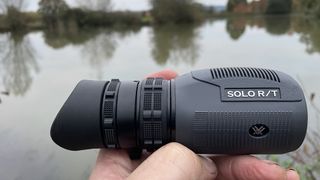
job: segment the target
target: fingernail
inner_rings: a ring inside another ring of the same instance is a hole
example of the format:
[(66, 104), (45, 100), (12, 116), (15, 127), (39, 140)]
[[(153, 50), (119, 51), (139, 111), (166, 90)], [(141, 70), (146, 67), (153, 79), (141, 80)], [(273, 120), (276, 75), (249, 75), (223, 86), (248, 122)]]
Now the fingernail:
[(295, 169), (291, 168), (289, 169), (288, 169), (286, 173), (287, 179), (288, 180), (299, 180), (300, 179), (299, 175)]
[(267, 160), (261, 160), (267, 164), (271, 165), (275, 165), (280, 166), (279, 164), (273, 161)]
[(201, 159), (203, 164), (206, 169), (211, 175), (216, 176), (217, 174), (217, 168), (215, 164), (210, 158), (206, 157), (200, 156)]

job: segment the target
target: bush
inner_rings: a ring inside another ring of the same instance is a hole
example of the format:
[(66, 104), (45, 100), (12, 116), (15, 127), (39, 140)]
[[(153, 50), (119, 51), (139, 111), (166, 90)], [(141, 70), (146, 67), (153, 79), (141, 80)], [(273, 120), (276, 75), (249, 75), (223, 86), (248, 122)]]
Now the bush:
[(78, 9), (73, 9), (68, 11), (67, 16), (69, 18), (71, 18), (75, 20), (78, 25), (78, 26), (82, 27), (87, 26), (102, 26), (123, 25), (141, 25), (142, 23), (142, 15), (141, 13), (131, 12), (119, 12), (121, 11), (115, 12), (94, 11), (86, 11), (76, 8)]
[(302, 1), (302, 8), (305, 14), (307, 15), (314, 16), (320, 18), (320, 0), (306, 0)]
[(292, 0), (269, 0), (268, 3), (267, 9), (266, 12), (268, 14), (289, 14), (291, 12), (292, 4)]
[(151, 0), (151, 4), (153, 8), (152, 10), (152, 14), (156, 23), (174, 22), (175, 23), (193, 22), (196, 21), (196, 9), (193, 3), (193, 0)]
[(7, 13), (5, 17), (5, 22), (8, 26), (10, 29), (15, 30), (20, 30), (24, 28), (25, 28), (26, 24), (26, 19), (23, 15), (17, 8), (13, 6), (9, 6), (8, 8), (7, 6)]

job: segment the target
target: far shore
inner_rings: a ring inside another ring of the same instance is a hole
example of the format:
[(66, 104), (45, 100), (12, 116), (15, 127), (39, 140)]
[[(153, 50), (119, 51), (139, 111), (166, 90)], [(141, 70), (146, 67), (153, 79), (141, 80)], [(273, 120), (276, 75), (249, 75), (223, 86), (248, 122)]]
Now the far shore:
[[(85, 12), (78, 9), (71, 9), (64, 17), (47, 19), (40, 14), (36, 12), (21, 12), (20, 19), (13, 19), (16, 17), (8, 17), (4, 14), (0, 14), (0, 32), (21, 31), (31, 31), (53, 29), (59, 28), (62, 26), (75, 26), (78, 28), (95, 28), (97, 27), (110, 28), (119, 26), (128, 28), (132, 27), (143, 26), (159, 25), (159, 23), (155, 22), (154, 19), (149, 11), (126, 11), (104, 12), (99, 12), (95, 11), (89, 12)], [(251, 17), (270, 16), (274, 15), (258, 14), (242, 14), (223, 12), (217, 13), (213, 13), (203, 12), (197, 16), (196, 20), (188, 22), (188, 21), (180, 23), (199, 23), (203, 22), (207, 20), (215, 20), (232, 18), (243, 17)], [(295, 16), (293, 15), (303, 16), (303, 14), (288, 14), (284, 16)], [(164, 23), (173, 23), (169, 21)], [(13, 21), (17, 24), (12, 24)]]

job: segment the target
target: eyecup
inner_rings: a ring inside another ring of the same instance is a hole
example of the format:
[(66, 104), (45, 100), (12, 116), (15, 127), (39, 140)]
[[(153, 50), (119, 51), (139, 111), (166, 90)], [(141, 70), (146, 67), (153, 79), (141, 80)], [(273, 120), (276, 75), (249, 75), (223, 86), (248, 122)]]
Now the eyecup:
[(95, 148), (104, 148), (101, 131), (101, 103), (104, 90), (107, 83), (104, 81), (92, 81), (84, 80), (79, 82), (59, 112), (52, 125), (50, 134), (53, 141), (58, 145), (66, 149), (73, 150), (79, 150)]

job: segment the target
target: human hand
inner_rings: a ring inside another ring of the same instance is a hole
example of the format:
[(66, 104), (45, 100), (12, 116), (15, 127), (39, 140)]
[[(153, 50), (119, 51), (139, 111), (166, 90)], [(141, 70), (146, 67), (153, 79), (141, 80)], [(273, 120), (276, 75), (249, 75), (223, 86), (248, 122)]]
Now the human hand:
[[(290, 169), (286, 170), (275, 163), (267, 160), (261, 160), (255, 157), (246, 155), (240, 156), (217, 156), (209, 158), (197, 155), (186, 147), (178, 143), (169, 143), (151, 154), (146, 153), (145, 152), (140, 160), (130, 160), (128, 153), (124, 150), (118, 150), (104, 149), (100, 150), (95, 167), (94, 168), (90, 177), (91, 180), (122, 179), (138, 180), (143, 179), (168, 180), (200, 180), (204, 179), (227, 180), (255, 180), (259, 179), (274, 180), (299, 180), (299, 175), (295, 171)], [(161, 77), (165, 79), (173, 79), (177, 74), (171, 70), (166, 70), (151, 75), (148, 77)]]

